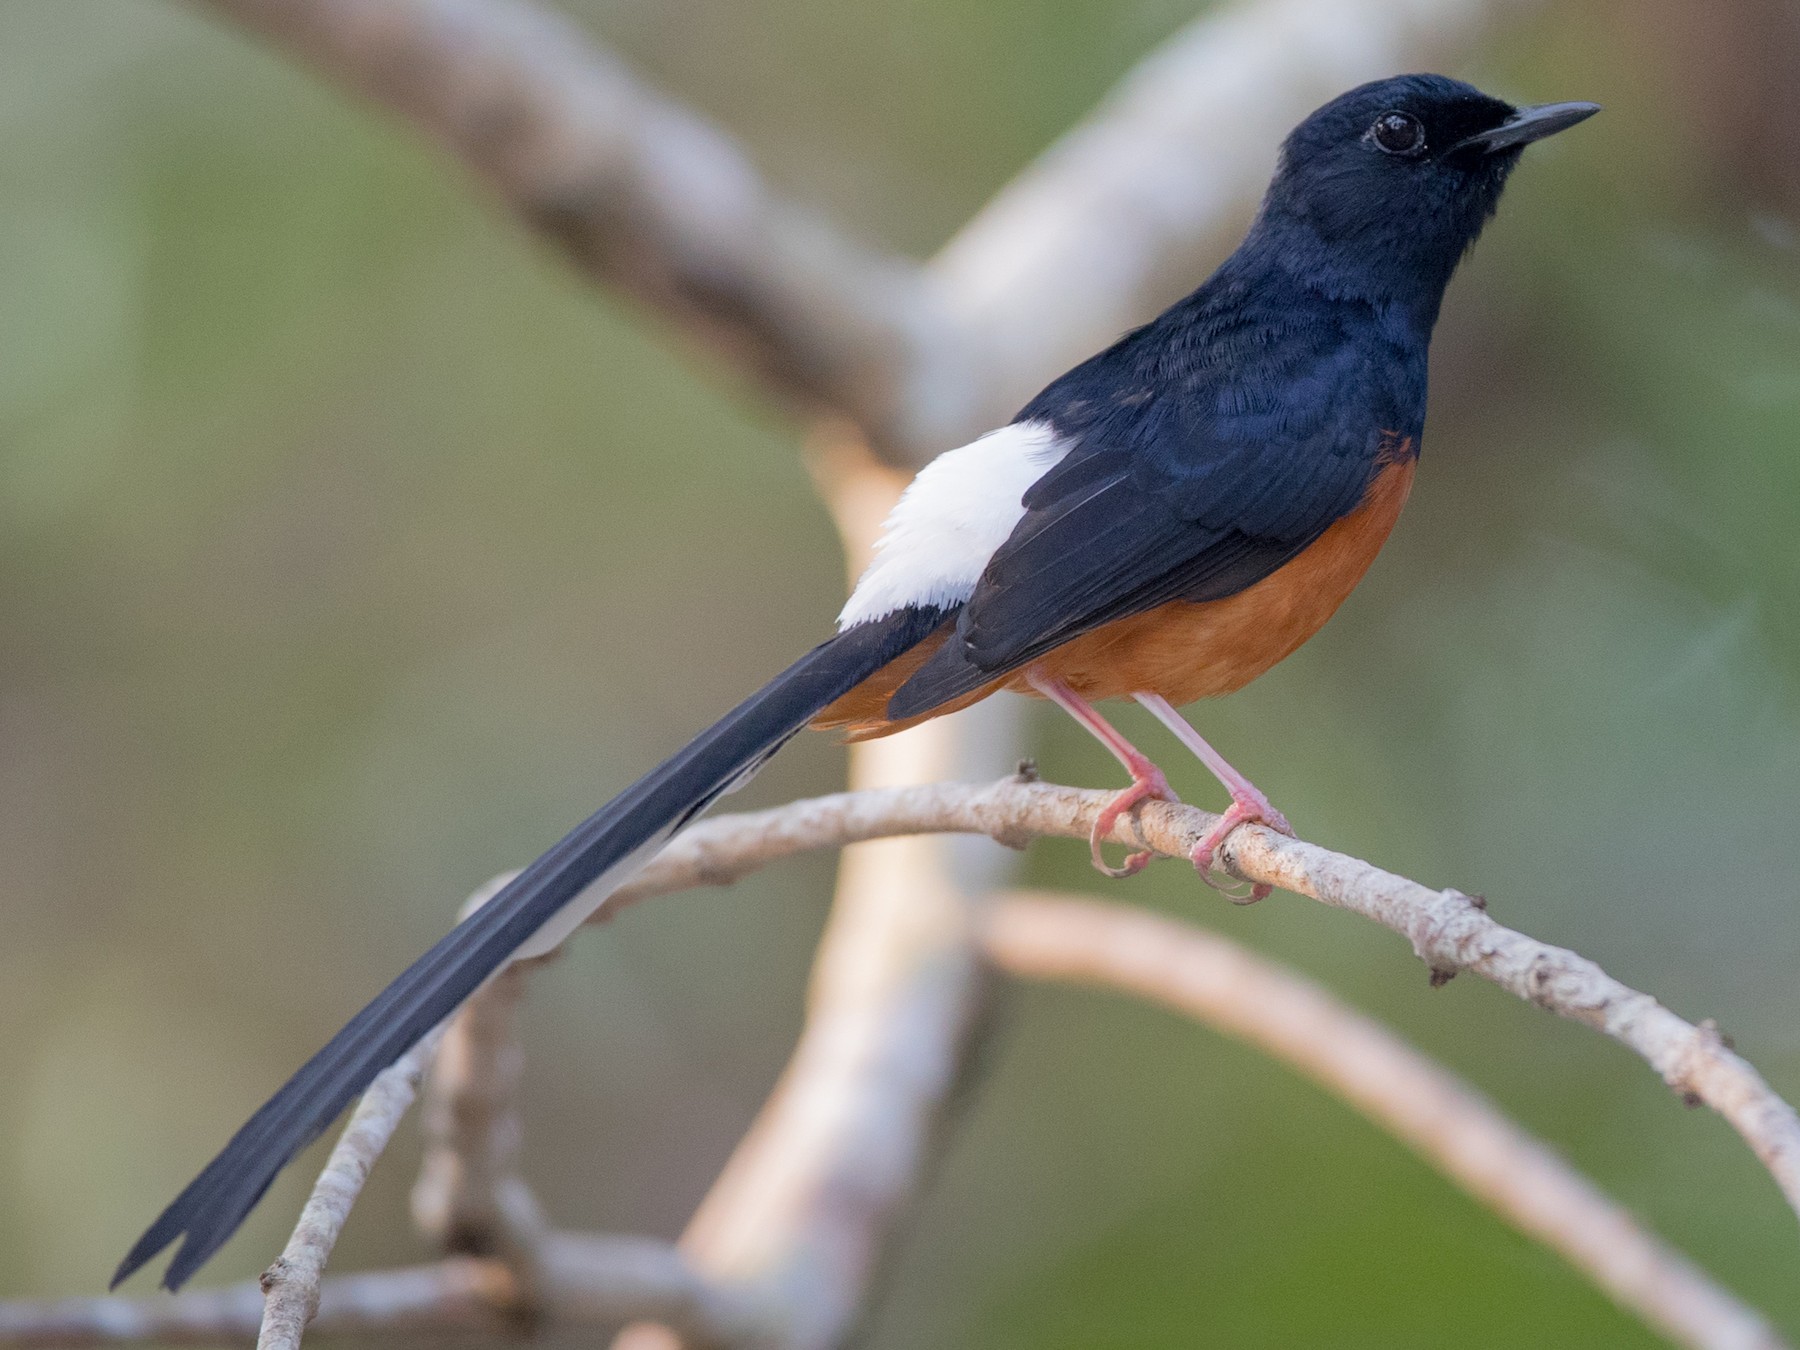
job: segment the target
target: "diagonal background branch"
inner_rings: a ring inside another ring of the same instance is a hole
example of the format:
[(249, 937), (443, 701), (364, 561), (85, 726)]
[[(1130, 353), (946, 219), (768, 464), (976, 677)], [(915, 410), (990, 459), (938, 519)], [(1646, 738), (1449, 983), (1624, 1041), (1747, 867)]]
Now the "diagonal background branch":
[(1280, 136), (1323, 98), (1371, 77), (1459, 57), (1510, 0), (1276, 0), (1239, 4), (1184, 28), (1130, 73), (1102, 108), (999, 194), (926, 269), (845, 234), (769, 189), (730, 135), (641, 83), (620, 59), (559, 16), (522, 0), (202, 0), (207, 6), (303, 57), (326, 77), (408, 119), (458, 158), (534, 231), (557, 245), (593, 280), (631, 295), (713, 347), (770, 390), (850, 421), (887, 462), (911, 467), (1007, 418), (1041, 384), (1194, 284), (1216, 256), (1222, 232), (1245, 214), (1266, 181)]
[(520, 0), (205, 0), (209, 7), (301, 56), (327, 78), (406, 118), (450, 151), (537, 234), (558, 246), (590, 280), (626, 293), (710, 345), (771, 392), (853, 419), (897, 457), (916, 462), (941, 449), (914, 410), (932, 404), (917, 388), (958, 368), (913, 265), (834, 231), (819, 215), (771, 192), (732, 137), (639, 81), (621, 61), (554, 12)]
[(1130, 993), (1184, 1013), (1295, 1067), (1393, 1135), (1497, 1215), (1571, 1262), (1619, 1305), (1680, 1345), (1716, 1350), (1776, 1350), (1785, 1345), (1765, 1319), (1636, 1222), (1629, 1213), (1464, 1083), (1378, 1024), (1300, 976), (1213, 932), (1121, 906), (1028, 894), (1011, 897), (993, 914), (985, 934), (986, 952), (1012, 976), (1064, 980)]

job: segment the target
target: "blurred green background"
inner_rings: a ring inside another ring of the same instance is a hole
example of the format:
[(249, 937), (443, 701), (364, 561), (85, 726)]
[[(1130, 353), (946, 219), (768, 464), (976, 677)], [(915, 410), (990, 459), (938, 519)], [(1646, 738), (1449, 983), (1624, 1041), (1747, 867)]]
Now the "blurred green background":
[[(825, 630), (842, 593), (836, 540), (799, 464), (798, 431), (641, 313), (587, 290), (414, 137), (201, 13), (159, 0), (7, 0), (0, 8), (0, 1200), (0, 1295), (96, 1292), (142, 1226), (278, 1080), (441, 929), (474, 885), (529, 856)], [(1427, 881), (1486, 893), (1501, 920), (1582, 951), (1691, 1018), (1714, 1016), (1789, 1098), (1800, 1095), (1800, 95), (1800, 18), (1781, 0), (1701, 6), (1616, 1), (1527, 11), (1457, 72), (1518, 99), (1595, 98), (1606, 115), (1531, 154), (1445, 306), (1424, 468), (1407, 519), (1365, 585), (1323, 636), (1250, 690), (1195, 716), (1311, 837)], [(867, 1327), (871, 1347), (1645, 1346), (1648, 1333), (1340, 1105), (1257, 1056), (1153, 1010), (1081, 991), (1010, 991), (977, 1085)], [(582, 0), (569, 8), (657, 82), (741, 135), (772, 179), (869, 236), (923, 256), (1196, 6), (1172, 1)], [(526, 1170), (559, 1223), (674, 1235), (756, 1107), (790, 1048), (832, 861), (814, 857), (740, 885), (637, 909), (543, 976), (530, 1010)], [(1719, 1119), (1683, 1107), (1626, 1051), (1466, 977), (1439, 992), (1391, 934), (1286, 895), (1240, 911), (1167, 865), (1113, 891), (1088, 872), (1081, 847), (1046, 843), (1028, 856), (1032, 881), (1118, 895), (1200, 918), (1313, 974), (1467, 1075), (1653, 1225), (1800, 1336), (1800, 1236), (1769, 1179)], [(423, 1258), (403, 1213), (415, 1149), (409, 1134), (375, 1179), (340, 1248), (339, 1269)], [(279, 1244), (309, 1180), (289, 1172), (207, 1277), (252, 1276)], [(837, 785), (843, 752), (814, 736), (783, 755), (750, 793), (761, 804)], [(1067, 722), (1034, 723), (1047, 777), (1106, 785), (1117, 768)], [(1203, 772), (1174, 761), (1176, 787), (1214, 802)]]

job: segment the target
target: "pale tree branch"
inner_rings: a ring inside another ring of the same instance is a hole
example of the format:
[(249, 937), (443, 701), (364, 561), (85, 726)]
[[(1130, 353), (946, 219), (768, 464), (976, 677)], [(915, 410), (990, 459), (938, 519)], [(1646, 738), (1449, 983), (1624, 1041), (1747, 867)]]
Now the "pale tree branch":
[[(1691, 1025), (1646, 993), (1631, 989), (1576, 952), (1544, 943), (1494, 921), (1482, 904), (1455, 890), (1434, 890), (1358, 859), (1256, 826), (1244, 826), (1229, 836), (1218, 856), (1223, 867), (1242, 880), (1266, 883), (1370, 919), (1401, 935), (1439, 978), (1467, 969), (1529, 1002), (1600, 1031), (1640, 1055), (1679, 1095), (1710, 1107), (1734, 1128), (1771, 1173), (1792, 1208), (1800, 1215), (1800, 1118), (1748, 1062), (1729, 1047), (1711, 1022)], [(762, 812), (703, 820), (681, 835), (618, 897), (622, 904), (697, 885), (726, 883), (778, 857), (896, 834), (947, 832), (979, 833), (1016, 848), (1040, 836), (1085, 839), (1112, 792), (1051, 785), (1017, 777), (986, 785), (948, 784), (836, 794)], [(1152, 801), (1116, 824), (1109, 840), (1182, 862), (1219, 817), (1194, 806)]]
[[(1006, 879), (1011, 860), (992, 846), (925, 838), (891, 838), (846, 853), (815, 961), (802, 1033), (781, 1079), (688, 1225), (681, 1247), (700, 1269), (717, 1279), (755, 1283), (789, 1312), (781, 1344), (803, 1350), (840, 1344), (862, 1312), (866, 1288), (918, 1187), (920, 1172), (938, 1133), (985, 990), (985, 970), (973, 943), (980, 898)], [(852, 751), (851, 783), (866, 788), (997, 773), (1014, 763), (1021, 734), (1015, 703), (994, 702)], [(904, 485), (905, 475), (878, 465), (854, 445), (819, 445), (814, 474), (841, 532), (850, 573), (863, 566), (882, 518)], [(666, 1328), (643, 1326), (628, 1330), (616, 1350), (650, 1350), (677, 1341)]]
[[(983, 967), (973, 941), (978, 894), (1003, 877), (992, 850), (954, 862), (941, 840), (884, 838), (846, 853), (834, 906), (814, 964), (803, 1035), (775, 1091), (698, 1211), (683, 1238), (683, 1251), (714, 1278), (758, 1287), (787, 1313), (779, 1345), (798, 1348), (837, 1345), (856, 1318), (883, 1245), (914, 1193), (982, 995)], [(853, 765), (859, 781), (911, 782), (941, 766), (920, 760), (958, 745), (953, 731), (890, 741)], [(653, 1333), (637, 1331), (622, 1345), (654, 1345)]]
[(1403, 1142), (1489, 1210), (1566, 1259), (1625, 1310), (1676, 1343), (1698, 1350), (1782, 1350), (1786, 1345), (1765, 1319), (1640, 1225), (1619, 1205), (1458, 1078), (1316, 984), (1217, 934), (1120, 905), (1017, 894), (996, 908), (984, 932), (985, 951), (1007, 973), (1027, 979), (1069, 981), (1114, 990), (1168, 1006), (1294, 1067)]
[(733, 137), (643, 84), (617, 57), (562, 18), (521, 0), (203, 0), (212, 8), (302, 56), (326, 77), (403, 116), (458, 157), (537, 233), (555, 243), (591, 278), (631, 295), (708, 343), (769, 389), (852, 421), (885, 460), (911, 466), (1003, 419), (1046, 380), (1191, 286), (1217, 251), (1221, 232), (1257, 197), (1285, 129), (1323, 98), (1359, 81), (1460, 55), (1483, 30), (1498, 0), (1263, 0), (1193, 23), (1136, 68), (1101, 108), (1002, 192), (926, 269), (847, 235), (770, 189)]
[[(747, 1346), (765, 1343), (768, 1311), (733, 1291), (719, 1288), (702, 1279), (671, 1244), (635, 1237), (547, 1233), (540, 1244), (537, 1285), (527, 1296), (510, 1265), (498, 1259), (451, 1257), (429, 1265), (326, 1277), (320, 1288), (317, 1313), (308, 1331), (336, 1335), (443, 1335), (451, 1333), (521, 1334), (536, 1325), (612, 1330), (624, 1322), (650, 1317), (677, 1328), (697, 1346)], [(246, 1341), (258, 1334), (265, 1299), (257, 1282), (150, 1298), (112, 1297), (0, 1303), (0, 1345), (39, 1348), (140, 1344), (201, 1345)]]
[(554, 243), (591, 279), (624, 292), (708, 343), (768, 390), (853, 419), (899, 460), (917, 463), (943, 447), (923, 411), (947, 400), (930, 386), (971, 378), (912, 263), (846, 238), (814, 212), (772, 193), (731, 136), (645, 85), (622, 62), (559, 15), (521, 0), (204, 0), (212, 8), (301, 56), (328, 78), (403, 116), (453, 153), (538, 234)]
[(428, 1035), (375, 1079), (357, 1104), (344, 1131), (333, 1148), (283, 1252), (260, 1278), (266, 1302), (257, 1350), (290, 1350), (297, 1346), (319, 1306), (319, 1289), (326, 1261), (372, 1169), (414, 1098), (418, 1082), (443, 1033), (441, 1027)]
[[(1214, 937), (1117, 907), (1031, 902), (982, 919), (970, 937), (1018, 973), (1089, 977), (1180, 1006), (1296, 1065), (1408, 1143), (1508, 1220), (1566, 1255), (1608, 1292), (1687, 1345), (1780, 1346), (1757, 1315), (1730, 1299), (1446, 1074), (1309, 984)], [(1409, 938), (1434, 972), (1473, 969), (1536, 1003), (1615, 1036), (1729, 1120), (1797, 1200), (1780, 1162), (1800, 1155), (1800, 1121), (1741, 1056), (1579, 956), (1500, 926), (1456, 891), (1435, 892), (1358, 860), (1252, 826), (1233, 834), (1222, 853), (1236, 876), (1280, 885), (1370, 917)], [(540, 1286), (527, 1291), (506, 1262), (453, 1260), (434, 1268), (325, 1280), (319, 1325), (335, 1329), (466, 1325), (522, 1316), (609, 1325), (633, 1317), (653, 1318), (691, 1345), (793, 1345), (803, 1331), (787, 1299), (819, 1292), (802, 1285), (775, 1286), (756, 1269), (739, 1279), (713, 1277), (660, 1243), (546, 1233), (533, 1262)], [(675, 840), (601, 915), (657, 895), (730, 882), (796, 853), (922, 832), (980, 833), (1017, 848), (1037, 837), (1084, 839), (1110, 794), (1013, 779), (983, 786), (954, 784), (850, 792), (697, 823)], [(244, 1289), (147, 1300), (115, 1299), (0, 1305), (0, 1344), (86, 1344), (147, 1338), (202, 1339), (256, 1315)], [(295, 1251), (329, 1248), (344, 1208), (391, 1129), (419, 1067), (404, 1060), (380, 1080), (347, 1128), (301, 1229), (319, 1234), (290, 1245), (287, 1293), (295, 1307), (305, 1302)], [(1110, 840), (1182, 860), (1218, 817), (1194, 807), (1153, 802), (1115, 826)], [(1623, 1021), (1594, 1015), (1597, 994), (1636, 1013)], [(1515, 967), (1554, 972), (1523, 987), (1504, 972)], [(1443, 903), (1464, 931), (1446, 945)]]

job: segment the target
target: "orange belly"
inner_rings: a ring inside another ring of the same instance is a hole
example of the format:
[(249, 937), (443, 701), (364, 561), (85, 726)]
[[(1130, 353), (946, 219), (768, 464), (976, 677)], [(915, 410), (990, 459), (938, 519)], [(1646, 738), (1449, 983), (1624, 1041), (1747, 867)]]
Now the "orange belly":
[[(1098, 629), (1051, 651), (1034, 664), (1037, 669), (1062, 680), (1090, 701), (1153, 691), (1177, 705), (1238, 690), (1292, 653), (1323, 626), (1363, 577), (1389, 535), (1409, 494), (1416, 461), (1409, 457), (1395, 459), (1380, 470), (1358, 507), (1329, 527), (1311, 547), (1267, 577), (1233, 596), (1204, 603), (1174, 602)], [(859, 740), (890, 734), (925, 718), (890, 723), (884, 715), (888, 698), (949, 634), (947, 629), (878, 673), (822, 713), (814, 725), (847, 727), (849, 738)], [(935, 716), (972, 704), (1002, 687), (1036, 696), (1021, 669), (926, 715)]]

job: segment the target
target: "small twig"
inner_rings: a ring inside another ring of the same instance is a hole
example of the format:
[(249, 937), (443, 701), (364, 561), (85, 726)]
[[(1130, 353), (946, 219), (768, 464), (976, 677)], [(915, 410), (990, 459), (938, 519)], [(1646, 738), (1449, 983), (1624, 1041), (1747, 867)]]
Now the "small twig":
[(517, 1034), (517, 1014), (532, 963), (520, 963), (507, 969), (481, 989), (453, 1018), (427, 1077), (421, 1120), (427, 1146), (411, 1198), (412, 1214), (420, 1230), (452, 1253), (502, 1257), (528, 1282), (536, 1247), (546, 1227), (539, 1205), (515, 1170), (522, 1130), (516, 1096), (523, 1070), (523, 1049)]
[[(410, 1203), (416, 1225), (450, 1253), (498, 1257), (507, 1262), (527, 1291), (536, 1281), (535, 1269), (547, 1225), (538, 1203), (516, 1170), (523, 1129), (517, 1099), (524, 1066), (524, 1049), (519, 1033), (520, 1007), (530, 971), (541, 961), (510, 965), (485, 985), (453, 1016), (426, 1079), (420, 1118), (426, 1147)], [(508, 873), (476, 893), (464, 907), (465, 914), (490, 898), (512, 877)]]
[(1047, 897), (1014, 896), (996, 908), (985, 931), (985, 950), (1002, 969), (1024, 978), (1066, 980), (1120, 990), (1174, 1008), (1288, 1063), (1391, 1132), (1487, 1208), (1568, 1260), (1626, 1310), (1678, 1343), (1699, 1350), (1782, 1350), (1786, 1345), (1765, 1319), (1640, 1225), (1625, 1211), (1461, 1080), (1310, 981), (1214, 933), (1127, 907)]
[(262, 1275), (259, 1283), (266, 1299), (257, 1350), (292, 1350), (299, 1345), (306, 1328), (319, 1307), (319, 1291), (325, 1263), (371, 1171), (415, 1097), (418, 1082), (441, 1037), (440, 1026), (375, 1079), (360, 1100), (321, 1173), (282, 1254)]
[[(1800, 1117), (1709, 1024), (1694, 1026), (1577, 953), (1539, 941), (1494, 921), (1481, 906), (1457, 890), (1435, 891), (1361, 860), (1248, 825), (1231, 834), (1220, 853), (1220, 863), (1239, 879), (1262, 882), (1362, 915), (1406, 937), (1434, 972), (1472, 971), (1525, 1000), (1603, 1032), (1643, 1057), (1677, 1091), (1709, 1106), (1731, 1124), (1768, 1168), (1796, 1213), (1800, 1215)], [(698, 885), (719, 884), (793, 853), (897, 834), (928, 832), (977, 832), (1008, 843), (1044, 836), (1084, 839), (1111, 794), (1013, 779), (986, 785), (953, 784), (847, 793), (801, 801), (774, 810), (702, 821), (680, 836), (596, 917), (606, 917), (623, 904)], [(1193, 806), (1156, 802), (1117, 822), (1112, 840), (1181, 861), (1219, 817)]]
[[(610, 1329), (626, 1321), (649, 1317), (677, 1327), (701, 1345), (757, 1345), (768, 1322), (767, 1312), (744, 1297), (705, 1282), (669, 1243), (640, 1238), (552, 1233), (542, 1239), (541, 1286), (534, 1292), (533, 1313), (547, 1325)], [(517, 1333), (521, 1293), (511, 1269), (501, 1260), (455, 1257), (430, 1265), (329, 1277), (319, 1287), (318, 1311), (308, 1330), (322, 1334)], [(0, 1346), (73, 1348), (148, 1342), (187, 1345), (246, 1340), (257, 1333), (263, 1312), (263, 1292), (256, 1282), (148, 1297), (108, 1297), (0, 1304)]]

